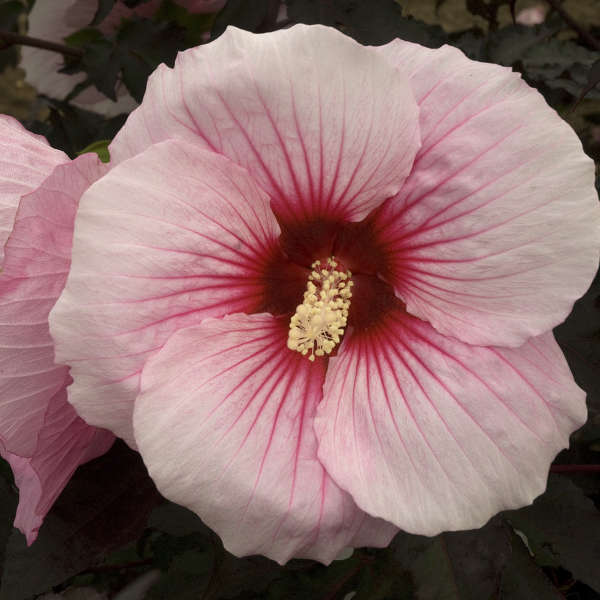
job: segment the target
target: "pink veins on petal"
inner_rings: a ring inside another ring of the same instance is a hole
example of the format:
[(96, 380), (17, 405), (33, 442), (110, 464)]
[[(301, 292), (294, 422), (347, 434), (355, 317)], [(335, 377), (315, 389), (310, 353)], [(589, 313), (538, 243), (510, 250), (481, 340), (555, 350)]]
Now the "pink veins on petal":
[(71, 365), (70, 400), (89, 422), (108, 428), (138, 447), (161, 493), (199, 513), (235, 554), (263, 553), (281, 562), (298, 555), (328, 562), (346, 545), (386, 545), (397, 527), (422, 535), (480, 526), (497, 511), (527, 504), (543, 491), (549, 463), (585, 418), (585, 402), (550, 331), (589, 284), (597, 265), (600, 215), (593, 186), (593, 167), (574, 134), (520, 77), (503, 68), (471, 62), (455, 49), (430, 50), (400, 40), (379, 49), (363, 48), (332, 29), (300, 26), (259, 37), (231, 28), (214, 43), (181, 53), (173, 70), (162, 66), (150, 79), (145, 99), (110, 146), (117, 166), (84, 194), (77, 217), (71, 273), (50, 320), (59, 360)]

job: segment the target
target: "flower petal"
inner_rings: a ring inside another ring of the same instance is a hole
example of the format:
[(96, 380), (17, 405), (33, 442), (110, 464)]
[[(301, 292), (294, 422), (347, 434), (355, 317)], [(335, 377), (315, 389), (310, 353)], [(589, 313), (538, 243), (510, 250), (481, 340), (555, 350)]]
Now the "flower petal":
[(375, 206), (397, 191), (409, 172), (419, 141), (417, 109), (407, 80), (372, 49), (363, 47), (331, 27), (297, 25), (290, 29), (258, 35), (231, 27), (216, 41), (179, 54), (173, 70), (161, 65), (149, 80), (143, 103), (130, 117), (111, 145), (111, 156), (118, 162), (138, 153), (151, 144), (169, 138), (181, 138), (222, 153), (249, 170), (273, 200), (275, 209), (285, 221), (310, 220), (316, 218), (359, 220)]
[(89, 154), (56, 167), (50, 176), (33, 192), (21, 200), (13, 231), (6, 245), (6, 258), (0, 282), (0, 439), (8, 452), (30, 457), (37, 446), (37, 433), (43, 425), (48, 403), (53, 396), (66, 385), (67, 368), (54, 364), (54, 349), (48, 326), (48, 313), (63, 289), (69, 267), (73, 226), (78, 201), (82, 192), (107, 169), (94, 154)]
[(532, 339), (518, 349), (472, 346), (441, 335), (427, 323), (409, 315), (399, 308), (389, 312), (380, 322), (361, 332), (348, 331), (337, 357), (330, 360), (322, 401), (317, 410), (315, 429), (319, 445), (318, 457), (337, 484), (352, 494), (359, 507), (372, 515), (388, 520), (407, 532), (432, 536), (447, 530), (478, 528), (499, 510), (515, 508), (531, 503), (545, 488), (549, 465), (559, 450), (567, 446), (569, 434), (586, 420), (585, 393), (576, 386), (565, 360), (551, 333)]
[(61, 151), (51, 148), (43, 137), (29, 132), (15, 119), (4, 115), (0, 115), (0, 171), (0, 266), (4, 259), (4, 246), (13, 227), (15, 216), (21, 197), (36, 189), (50, 174), (54, 167), (69, 160), (67, 156)]
[(26, 458), (8, 452), (0, 445), (0, 453), (9, 463), (13, 471), (16, 485), (19, 489), (19, 502), (14, 524), (26, 537), (28, 546), (34, 542), (44, 518), (68, 482), (78, 466), (106, 452), (114, 442), (114, 437), (110, 432), (91, 427), (78, 417), (73, 408), (67, 401), (66, 385), (69, 381), (65, 380), (63, 388), (48, 402), (43, 426), (36, 433), (37, 445), (31, 457)]
[(283, 563), (293, 557), (313, 558), (328, 563), (362, 531), (373, 530), (369, 543), (383, 545), (388, 544), (395, 529), (366, 515), (356, 507), (350, 496), (336, 486), (316, 458), (316, 441), (312, 426), (314, 410), (321, 397), (325, 368), (324, 361), (313, 363), (286, 348), (288, 321), (265, 314), (232, 316), (204, 321), (201, 325), (180, 330), (172, 336), (159, 353), (148, 360), (143, 370), (141, 392), (136, 401), (134, 419), (136, 441), (149, 471), (162, 495), (193, 510), (222, 537), (225, 547), (237, 556), (260, 553)]
[(530, 337), (548, 331), (567, 317), (575, 300), (588, 288), (598, 265), (600, 246), (600, 209), (594, 185), (594, 164), (583, 152), (577, 135), (546, 105), (541, 95), (508, 69), (467, 59), (459, 50), (447, 46), (434, 51), (408, 42), (395, 41), (379, 49), (391, 63), (408, 72), (420, 109), (420, 123), (423, 142), (411, 174), (399, 195), (385, 205), (375, 218), (376, 234), (387, 252), (386, 276), (411, 313), (430, 322), (440, 332), (473, 344), (518, 346)]
[(52, 334), (55, 340), (57, 361), (70, 365), (74, 382), (69, 391), (69, 400), (88, 423), (108, 428), (134, 446), (131, 418), (141, 369), (148, 356), (159, 349), (173, 332), (208, 317), (235, 312), (256, 312), (266, 305), (264, 276), (269, 262), (276, 251), (279, 228), (269, 208), (268, 199), (244, 170), (222, 156), (180, 141), (168, 141), (153, 146), (138, 156), (117, 166), (87, 191), (81, 201), (75, 228), (72, 266), (65, 289), (51, 315)]

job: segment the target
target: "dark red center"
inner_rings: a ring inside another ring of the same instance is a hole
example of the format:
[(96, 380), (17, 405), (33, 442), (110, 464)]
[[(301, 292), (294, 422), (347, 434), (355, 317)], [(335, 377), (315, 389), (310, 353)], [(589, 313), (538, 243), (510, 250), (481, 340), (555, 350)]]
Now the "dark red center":
[(329, 221), (321, 219), (296, 223), (279, 222), (282, 231), (279, 241), (279, 246), (270, 257), (265, 270), (265, 304), (261, 309), (276, 315), (292, 315), (302, 300), (313, 261), (334, 256), (351, 272), (354, 285), (348, 320), (348, 325), (358, 330), (367, 328), (392, 308), (398, 306), (398, 301), (391, 286), (384, 281), (388, 260), (383, 244), (379, 243), (373, 218), (368, 217), (360, 222)]

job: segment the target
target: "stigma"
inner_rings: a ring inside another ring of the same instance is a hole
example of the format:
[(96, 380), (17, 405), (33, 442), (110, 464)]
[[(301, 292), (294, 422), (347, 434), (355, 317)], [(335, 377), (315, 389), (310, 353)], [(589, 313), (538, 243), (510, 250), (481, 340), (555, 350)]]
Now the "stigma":
[(340, 340), (346, 326), (353, 283), (350, 272), (342, 270), (333, 256), (322, 263), (319, 259), (311, 265), (312, 271), (308, 278), (307, 285), (302, 304), (298, 305), (295, 312), (290, 321), (287, 345), (289, 349), (299, 352), (313, 362), (316, 357), (331, 353)]

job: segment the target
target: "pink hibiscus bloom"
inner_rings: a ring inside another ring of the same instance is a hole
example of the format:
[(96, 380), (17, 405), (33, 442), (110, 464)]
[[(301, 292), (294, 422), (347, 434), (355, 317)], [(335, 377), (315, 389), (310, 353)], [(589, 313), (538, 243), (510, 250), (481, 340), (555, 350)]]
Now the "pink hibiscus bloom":
[[(28, 20), (28, 35), (46, 40), (60, 43), (72, 33), (89, 25), (93, 18), (98, 7), (98, 0), (36, 0)], [(64, 61), (60, 54), (37, 48), (23, 47), (21, 51), (22, 57), (21, 66), (26, 72), (26, 81), (41, 93), (53, 98), (64, 99), (76, 85), (85, 79), (85, 74), (68, 75), (58, 72)], [(109, 116), (113, 116), (123, 112), (130, 112), (137, 104), (124, 87), (119, 87), (117, 103), (103, 95), (92, 86), (83, 91), (73, 103), (78, 106)], [(113, 8), (100, 25), (100, 29), (106, 34), (116, 31), (123, 19), (136, 15), (149, 18), (157, 12), (162, 0), (150, 0), (132, 9), (128, 8), (121, 0), (117, 0)], [(177, 3), (192, 13), (211, 13), (221, 11), (227, 0), (177, 0)]]
[(537, 4), (519, 11), (516, 16), (516, 23), (527, 26), (534, 26), (543, 23), (550, 8), (544, 3)]
[(585, 395), (576, 385), (551, 332), (589, 285), (598, 264), (600, 217), (594, 185), (594, 168), (574, 133), (518, 75), (503, 67), (470, 61), (456, 48), (429, 49), (398, 40), (380, 48), (365, 48), (330, 27), (298, 26), (259, 36), (231, 28), (213, 43), (181, 53), (173, 69), (162, 66), (151, 77), (144, 100), (110, 146), (116, 166), (83, 195), (76, 220), (71, 272), (50, 319), (59, 361), (72, 365), (69, 398), (86, 421), (110, 429), (140, 451), (161, 493), (198, 513), (235, 555), (262, 553), (282, 563), (295, 555), (330, 562), (343, 546), (386, 545), (398, 529), (427, 535), (480, 526), (499, 510), (527, 505), (544, 490), (549, 464), (586, 416)]
[(88, 426), (67, 401), (66, 387), (70, 381), (67, 367), (55, 365), (53, 345), (48, 329), (48, 314), (64, 285), (69, 267), (71, 242), (76, 206), (82, 191), (106, 170), (94, 155), (85, 155), (72, 162), (63, 152), (51, 148), (44, 139), (28, 132), (14, 119), (0, 115), (0, 226), (2, 247), (6, 243), (0, 280), (0, 328), (2, 332), (0, 352), (0, 453), (11, 465), (20, 494), (15, 524), (25, 535), (29, 544), (34, 541), (44, 517), (68, 481), (78, 465), (104, 453), (115, 438), (109, 432)]

